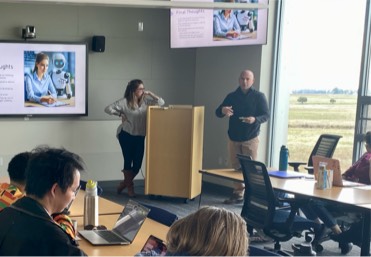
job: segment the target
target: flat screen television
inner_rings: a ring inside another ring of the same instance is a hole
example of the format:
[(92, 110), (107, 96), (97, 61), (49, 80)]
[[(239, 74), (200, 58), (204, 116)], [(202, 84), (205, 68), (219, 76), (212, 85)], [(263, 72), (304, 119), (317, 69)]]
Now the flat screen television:
[[(225, 17), (221, 17), (229, 10), (197, 9), (184, 9), (172, 8), (170, 11), (170, 48), (188, 48), (203, 47), (226, 46), (249, 45), (262, 45), (267, 43), (267, 31), (268, 9), (250, 9), (238, 10), (234, 9), (230, 10), (229, 21), (223, 21)], [(240, 0), (234, 2), (256, 3), (268, 5), (268, 0)], [(237, 31), (234, 35), (230, 33), (225, 34), (225, 30), (229, 25), (225, 26), (227, 23), (234, 24), (232, 30)], [(220, 0), (197, 0), (207, 2), (229, 2)], [(186, 1), (184, 0), (171, 0), (174, 1)], [(185, 0), (192, 2), (193, 0)]]
[[(86, 42), (56, 42), (0, 41), (0, 116), (84, 116), (88, 115), (87, 104), (87, 54), (88, 48)], [(41, 70), (44, 69), (44, 73), (39, 77), (35, 71), (37, 67)], [(45, 97), (53, 98), (52, 102), (45, 102)], [(42, 58), (43, 62), (37, 62), (35, 58)]]

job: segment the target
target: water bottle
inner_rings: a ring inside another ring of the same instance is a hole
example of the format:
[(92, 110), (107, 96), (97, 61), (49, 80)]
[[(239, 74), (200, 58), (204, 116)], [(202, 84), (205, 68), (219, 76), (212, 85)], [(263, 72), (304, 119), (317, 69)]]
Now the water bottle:
[(282, 145), (280, 151), (279, 168), (280, 171), (287, 171), (288, 167), (288, 162), (289, 152), (288, 148), (284, 145)]
[(97, 182), (92, 180), (88, 180), (86, 184), (85, 194), (84, 201), (84, 227), (88, 226), (86, 225), (91, 225), (95, 227), (99, 225), (98, 218), (98, 203), (97, 186)]

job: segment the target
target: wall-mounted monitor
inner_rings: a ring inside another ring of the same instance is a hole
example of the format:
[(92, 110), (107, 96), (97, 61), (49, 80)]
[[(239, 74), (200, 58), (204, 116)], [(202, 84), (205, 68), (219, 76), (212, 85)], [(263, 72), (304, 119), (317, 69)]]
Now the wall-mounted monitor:
[[(185, 48), (204, 47), (223, 46), (246, 45), (259, 45), (266, 44), (267, 40), (267, 31), (268, 9), (246, 9), (242, 10), (230, 9), (223, 10), (203, 9), (180, 9), (174, 8), (170, 10), (171, 29), (170, 36), (171, 42), (170, 44), (171, 48)], [(259, 3), (268, 5), (268, 0), (237, 0), (234, 2)], [(214, 2), (230, 2), (223, 0), (214, 0)], [(213, 2), (213, 0), (199, 0), (197, 1)], [(174, 1), (185, 1), (183, 0), (171, 0)], [(193, 0), (186, 0), (191, 2)]]
[(87, 91), (88, 87), (87, 82), (88, 78), (87, 73), (87, 54), (88, 50), (86, 42), (68, 43), (70, 42), (54, 42), (0, 41), (0, 116), (85, 116), (88, 114)]

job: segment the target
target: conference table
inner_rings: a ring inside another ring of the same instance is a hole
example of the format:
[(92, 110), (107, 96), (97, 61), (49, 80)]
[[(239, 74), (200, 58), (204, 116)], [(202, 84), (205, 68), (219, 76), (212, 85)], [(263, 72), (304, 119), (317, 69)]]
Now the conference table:
[[(64, 106), (75, 106), (75, 97), (71, 97), (70, 99), (65, 98), (67, 99), (57, 98), (58, 103), (59, 102), (63, 102), (68, 105), (61, 105)], [(25, 107), (48, 107), (42, 104), (29, 101), (25, 101)], [(60, 107), (58, 106), (51, 106), (54, 107)]]
[[(144, 222), (141, 228), (136, 236), (134, 240), (131, 245), (99, 246), (92, 246), (89, 242), (82, 238), (78, 242), (80, 247), (87, 255), (92, 256), (133, 256), (141, 250), (150, 235), (153, 235), (163, 240), (166, 240), (166, 235), (169, 229), (170, 228), (149, 218), (147, 218)], [(120, 214), (112, 214), (110, 215), (99, 215), (99, 224), (104, 225), (109, 229), (112, 229)], [(78, 226), (78, 230), (83, 230), (83, 217), (74, 218), (76, 219)]]
[[(101, 197), (99, 197), (98, 204), (98, 210), (99, 215), (101, 215), (120, 214), (125, 206), (123, 206), (114, 202)], [(77, 195), (70, 208), (70, 212), (69, 215), (71, 218), (83, 216), (84, 214), (84, 203), (85, 191), (81, 190), (80, 190)]]
[[(153, 235), (163, 240), (165, 240), (169, 227), (166, 226), (147, 217), (131, 245), (99, 246), (92, 246), (89, 242), (82, 238), (78, 242), (82, 250), (90, 256), (133, 256), (141, 250), (149, 236)], [(113, 228), (119, 216), (124, 208), (124, 206), (103, 198), (99, 196), (99, 215), (98, 219), (99, 225), (103, 225), (109, 229)], [(71, 206), (69, 216), (76, 221), (78, 230), (83, 230), (83, 215), (85, 191), (80, 190)]]
[[(361, 187), (334, 187), (325, 190), (317, 189), (315, 183), (317, 182), (312, 178), (306, 178), (304, 175), (304, 178), (293, 178), (285, 179), (274, 177), (270, 177), (270, 179), (273, 189), (309, 198), (314, 198), (326, 201), (345, 205), (353, 209), (357, 212), (362, 213), (363, 217), (363, 235), (361, 247), (361, 256), (369, 256), (370, 252), (371, 204), (371, 186)], [(239, 182), (244, 182), (242, 172), (236, 171), (233, 169), (206, 169), (199, 171), (203, 174)]]
[[(147, 217), (131, 245), (103, 246), (94, 246), (81, 237), (78, 241), (81, 249), (90, 256), (133, 256), (141, 250), (150, 235), (153, 235), (165, 241), (169, 227), (166, 226)], [(99, 197), (99, 225), (105, 225), (109, 230), (113, 228), (120, 214), (125, 207), (114, 202), (101, 197)], [(80, 190), (70, 208), (70, 217), (77, 222), (77, 229), (82, 231), (83, 227), (84, 203), (85, 190)], [(9, 176), (0, 176), (0, 183), (9, 182)]]

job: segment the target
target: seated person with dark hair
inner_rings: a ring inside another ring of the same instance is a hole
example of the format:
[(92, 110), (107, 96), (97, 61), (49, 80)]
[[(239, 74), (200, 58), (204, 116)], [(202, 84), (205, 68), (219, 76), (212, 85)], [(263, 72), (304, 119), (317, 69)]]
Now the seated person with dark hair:
[[(360, 226), (359, 222), (354, 224), (347, 230), (343, 232), (330, 212), (328, 211), (324, 202), (317, 200), (312, 202), (307, 206), (302, 209), (307, 218), (314, 220), (319, 223), (323, 222), (326, 226), (331, 229), (332, 233), (331, 238), (341, 244), (356, 243), (360, 241), (359, 234), (360, 236), (359, 230)], [(343, 174), (343, 178), (347, 180), (355, 181), (366, 184), (371, 184), (370, 180), (371, 166), (370, 168), (371, 152), (371, 130), (365, 134), (363, 140), (365, 143), (366, 151), (360, 159), (356, 162)]]
[(0, 183), (0, 211), (13, 203), (24, 196), (25, 180), (25, 172), (28, 161), (31, 155), (31, 152), (23, 152), (14, 156), (11, 160), (8, 165), (8, 171), (10, 183)]
[(28, 162), (26, 173), (26, 184), (25, 189), (27, 195), (18, 200), (8, 207), (0, 211), (0, 255), (33, 256), (68, 256), (77, 255), (82, 256), (86, 255), (83, 251), (79, 249), (75, 241), (58, 223), (53, 220), (52, 215), (61, 213), (64, 209), (75, 197), (75, 191), (79, 189), (80, 175), (80, 171), (84, 170), (85, 165), (81, 157), (64, 149), (60, 149), (44, 147), (39, 147), (34, 150)]
[[(14, 156), (11, 160), (8, 165), (8, 170), (10, 181), (10, 183), (0, 183), (0, 211), (6, 207), (8, 207), (19, 199), (25, 196), (26, 174), (26, 170), (28, 162), (31, 156), (31, 152), (23, 152)], [(64, 213), (58, 213), (52, 215), (54, 221), (58, 223), (62, 228), (64, 230), (68, 233), (71, 238), (75, 239), (76, 233), (71, 219)]]
[(366, 151), (359, 160), (352, 165), (349, 169), (344, 172), (343, 177), (344, 179), (370, 185), (371, 183), (371, 178), (370, 180), (371, 172), (370, 166), (371, 156), (371, 131), (369, 131), (364, 135), (364, 140)]

